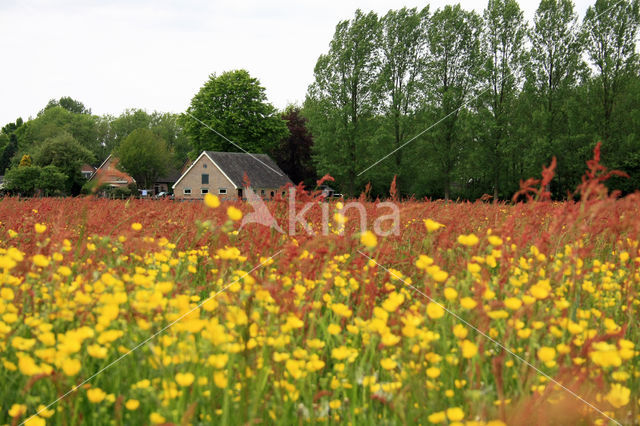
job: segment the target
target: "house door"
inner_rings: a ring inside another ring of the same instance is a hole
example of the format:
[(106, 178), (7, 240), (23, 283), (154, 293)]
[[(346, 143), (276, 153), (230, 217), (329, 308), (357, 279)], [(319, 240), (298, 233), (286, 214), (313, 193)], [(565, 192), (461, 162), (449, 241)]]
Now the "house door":
[(243, 190), (242, 188), (238, 188), (237, 191), (238, 197), (241, 198), (243, 197)]

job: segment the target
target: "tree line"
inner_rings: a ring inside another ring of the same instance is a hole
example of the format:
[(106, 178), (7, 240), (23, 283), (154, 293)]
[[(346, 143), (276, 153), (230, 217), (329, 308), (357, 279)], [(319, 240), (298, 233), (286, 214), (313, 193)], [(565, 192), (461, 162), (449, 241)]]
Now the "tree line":
[(638, 1), (597, 0), (580, 22), (571, 0), (541, 0), (531, 25), (527, 23), (516, 0), (490, 0), (482, 15), (455, 5), (432, 11), (428, 8), (391, 10), (384, 16), (356, 11), (354, 18), (338, 23), (327, 53), (319, 56), (303, 109), (314, 137), (314, 158), (319, 174), (330, 173), (348, 194), (355, 195), (371, 183), (373, 193), (384, 194), (395, 175), (399, 192), (405, 195), (476, 199), (487, 193), (496, 198), (509, 199), (523, 179), (539, 175), (542, 166), (557, 158), (556, 176), (550, 187), (556, 198), (566, 197), (577, 185), (595, 144), (601, 140), (605, 165), (627, 172), (632, 178), (612, 180), (611, 185), (627, 193), (640, 187), (640, 84), (638, 56), (635, 41), (640, 23)]
[(490, 0), (481, 14), (453, 5), (434, 10), (410, 8), (389, 11), (383, 16), (358, 10), (352, 19), (339, 22), (328, 50), (318, 58), (304, 104), (279, 111), (271, 105), (260, 82), (243, 69), (211, 75), (191, 100), (190, 106), (182, 115), (131, 109), (118, 116), (96, 116), (83, 103), (68, 97), (50, 101), (34, 118), (6, 124), (0, 132), (0, 175), (5, 173), (5, 188), (24, 194), (77, 195), (88, 188), (79, 171), (83, 163), (99, 165), (111, 152), (120, 158), (120, 167), (133, 176), (142, 188), (149, 188), (157, 177), (181, 168), (203, 150), (269, 153), (292, 181), (314, 188), (317, 176), (332, 175), (336, 189), (350, 196), (366, 191), (372, 196), (387, 196), (392, 180), (399, 196), (476, 199), (488, 194), (497, 199), (509, 199), (519, 188), (519, 181), (539, 175), (541, 168), (557, 158), (556, 175), (549, 187), (555, 198), (572, 197), (596, 142), (601, 141), (604, 165), (624, 171), (631, 177), (610, 179), (609, 186), (627, 193), (640, 188), (640, 63), (635, 41), (640, 24), (639, 0), (597, 0), (580, 20), (571, 0), (541, 0), (532, 23), (526, 22), (517, 0)]

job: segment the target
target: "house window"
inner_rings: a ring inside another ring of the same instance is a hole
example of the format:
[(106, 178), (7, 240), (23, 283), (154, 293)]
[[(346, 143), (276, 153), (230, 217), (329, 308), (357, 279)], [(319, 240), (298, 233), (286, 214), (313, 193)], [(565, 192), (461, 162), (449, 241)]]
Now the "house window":
[(204, 185), (208, 185), (209, 183), (209, 174), (202, 174), (201, 179), (201, 183)]
[(201, 194), (206, 194), (210, 191), (206, 188), (201, 188)]
[(207, 164), (205, 162), (203, 165), (204, 170), (205, 169), (207, 168)]
[(185, 188), (184, 191), (184, 195), (190, 195), (191, 193), (191, 189), (189, 188)]
[(271, 191), (270, 194), (271, 198), (275, 197), (274, 196), (274, 191)]
[(226, 188), (219, 188), (219, 194), (227, 194), (227, 192)]
[(265, 191), (263, 188), (261, 191), (261, 196), (264, 196), (265, 195)]

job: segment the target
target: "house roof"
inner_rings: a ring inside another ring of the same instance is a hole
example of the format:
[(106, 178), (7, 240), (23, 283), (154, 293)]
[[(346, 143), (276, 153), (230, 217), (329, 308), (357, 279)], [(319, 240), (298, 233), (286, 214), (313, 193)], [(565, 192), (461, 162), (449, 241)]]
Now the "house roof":
[(257, 188), (278, 188), (292, 182), (287, 176), (267, 154), (255, 154), (245, 153), (205, 151), (209, 157), (238, 188), (243, 186), (245, 172), (248, 177), (251, 186)]
[[(292, 183), (288, 177), (267, 154), (260, 154), (225, 152), (203, 151), (197, 159), (205, 155), (218, 167), (225, 177), (227, 177), (236, 188), (241, 188), (243, 185), (245, 172), (248, 177), (251, 186), (255, 188), (279, 188), (287, 184)], [(191, 165), (174, 185), (174, 188), (184, 176), (189, 173), (190, 169), (199, 160), (195, 160)]]
[(181, 176), (182, 174), (180, 170), (172, 170), (167, 173), (167, 174), (156, 179), (156, 183), (167, 183), (172, 184), (176, 182)]

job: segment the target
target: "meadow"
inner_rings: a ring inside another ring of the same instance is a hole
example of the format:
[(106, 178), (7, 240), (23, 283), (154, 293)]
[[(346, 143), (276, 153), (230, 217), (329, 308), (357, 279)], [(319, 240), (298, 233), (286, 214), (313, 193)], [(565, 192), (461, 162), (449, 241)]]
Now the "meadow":
[[(593, 167), (580, 189), (581, 201), (551, 202), (545, 194), (545, 180), (524, 184), (534, 201), (514, 203), (448, 203), (440, 201), (395, 201), (400, 209), (400, 234), (383, 237), (360, 230), (357, 216), (342, 212), (340, 203), (330, 201), (331, 223), (328, 235), (309, 235), (301, 226), (293, 236), (256, 224), (240, 228), (240, 219), (251, 210), (241, 201), (221, 203), (213, 197), (198, 203), (134, 200), (122, 201), (87, 198), (0, 200), (0, 424), (9, 424), (287, 424), (297, 423), (501, 425), (508, 424), (630, 424), (640, 422), (639, 276), (640, 194), (617, 198), (602, 185), (604, 175)], [(306, 201), (318, 203), (306, 216), (313, 230), (321, 229), (321, 202), (309, 195)], [(286, 199), (266, 203), (276, 219), (286, 222)], [(373, 217), (378, 201), (362, 201)]]

